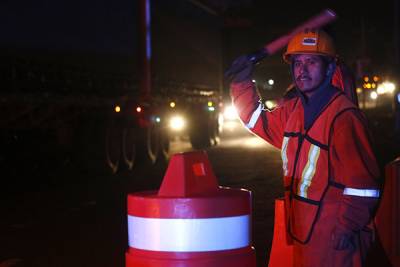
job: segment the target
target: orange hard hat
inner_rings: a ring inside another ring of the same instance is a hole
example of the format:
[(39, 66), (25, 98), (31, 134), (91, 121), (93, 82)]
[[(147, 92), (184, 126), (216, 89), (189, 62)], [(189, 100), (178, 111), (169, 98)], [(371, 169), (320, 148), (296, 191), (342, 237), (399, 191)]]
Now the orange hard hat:
[(288, 63), (292, 62), (291, 61), (290, 56), (296, 54), (313, 54), (331, 57), (334, 58), (336, 57), (336, 53), (335, 48), (333, 42), (331, 38), (328, 34), (321, 30), (317, 29), (306, 29), (296, 34), (295, 34), (289, 42), (287, 49), (283, 56), (284, 60)]

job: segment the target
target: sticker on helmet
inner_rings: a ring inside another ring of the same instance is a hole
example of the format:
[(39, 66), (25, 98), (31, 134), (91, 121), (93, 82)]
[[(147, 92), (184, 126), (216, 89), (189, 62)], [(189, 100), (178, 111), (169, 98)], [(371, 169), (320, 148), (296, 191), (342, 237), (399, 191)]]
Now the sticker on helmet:
[(307, 38), (303, 38), (303, 40), (302, 44), (308, 46), (315, 46), (317, 42), (317, 38), (305, 37)]

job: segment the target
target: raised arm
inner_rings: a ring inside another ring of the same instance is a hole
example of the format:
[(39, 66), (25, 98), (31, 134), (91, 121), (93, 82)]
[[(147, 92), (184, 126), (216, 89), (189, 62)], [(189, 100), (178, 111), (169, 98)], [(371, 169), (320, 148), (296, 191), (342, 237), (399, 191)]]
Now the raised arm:
[(254, 67), (253, 63), (249, 60), (247, 56), (242, 56), (234, 61), (231, 68), (241, 69), (233, 77), (230, 86), (232, 100), (241, 120), (247, 129), (264, 139), (277, 148), (281, 148), (285, 124), (289, 115), (289, 110), (293, 108), (295, 100), (288, 101), (271, 111), (266, 109), (261, 99), (251, 78)]

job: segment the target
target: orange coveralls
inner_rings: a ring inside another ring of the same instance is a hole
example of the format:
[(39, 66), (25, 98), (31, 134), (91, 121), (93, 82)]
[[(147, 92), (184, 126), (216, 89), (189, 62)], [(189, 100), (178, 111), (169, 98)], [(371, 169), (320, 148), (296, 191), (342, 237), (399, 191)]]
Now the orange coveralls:
[[(281, 150), (286, 203), (288, 219), (287, 229), (294, 242), (294, 267), (347, 267), (362, 266), (366, 251), (372, 242), (372, 229), (368, 226), (371, 221), (379, 196), (378, 178), (379, 170), (371, 147), (365, 120), (359, 109), (338, 89), (308, 129), (304, 129), (304, 108), (299, 96), (292, 97), (271, 111), (265, 109), (252, 82), (231, 83), (231, 96), (240, 118), (248, 129)], [(353, 247), (343, 250), (334, 250), (332, 238), (333, 233), (351, 235)]]

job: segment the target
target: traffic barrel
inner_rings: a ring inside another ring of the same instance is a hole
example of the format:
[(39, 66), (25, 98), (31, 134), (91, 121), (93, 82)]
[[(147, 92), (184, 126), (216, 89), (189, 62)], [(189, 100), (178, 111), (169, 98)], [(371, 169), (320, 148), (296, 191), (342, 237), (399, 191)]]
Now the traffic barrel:
[(400, 267), (400, 190), (400, 157), (385, 166), (385, 180), (383, 193), (375, 219), (378, 237), (385, 254), (385, 255), (393, 267)]
[(219, 186), (206, 153), (202, 151), (175, 154), (171, 159), (159, 191), (151, 191), (129, 194), (127, 199), (128, 217), (128, 238), (129, 248), (126, 254), (126, 267), (220, 267), (224, 266), (237, 267), (256, 267), (255, 251), (251, 244), (251, 192), (243, 189), (235, 189)]
[(293, 263), (293, 248), (292, 241), (286, 229), (285, 202), (284, 198), (280, 198), (275, 200), (275, 208), (274, 229), (272, 246), (269, 259), (268, 267), (291, 267)]

